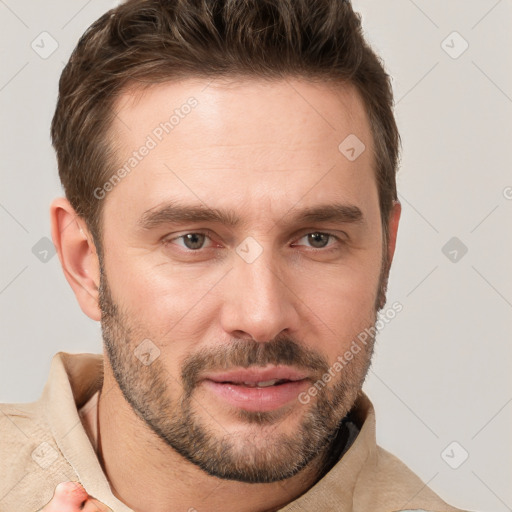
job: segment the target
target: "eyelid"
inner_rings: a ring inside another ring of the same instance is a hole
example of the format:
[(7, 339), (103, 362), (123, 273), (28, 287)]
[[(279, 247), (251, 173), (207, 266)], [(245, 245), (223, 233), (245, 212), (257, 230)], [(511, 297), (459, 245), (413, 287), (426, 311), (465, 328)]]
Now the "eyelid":
[[(310, 234), (321, 234), (329, 236), (339, 243), (342, 244), (346, 243), (346, 239), (343, 238), (337, 234), (330, 231), (318, 230), (307, 230), (299, 235), (295, 240), (299, 240)], [(329, 250), (329, 248), (333, 248), (332, 246), (337, 244), (329, 244), (324, 248), (320, 248), (310, 247), (311, 250), (316, 251), (321, 251), (325, 252)], [(346, 235), (345, 233), (342, 234)]]
[[(338, 234), (329, 231), (317, 230), (309, 228), (306, 228), (294, 236), (294, 240), (298, 241), (310, 234), (321, 234), (326, 235), (334, 239), (336, 243), (331, 243), (324, 247), (319, 248), (305, 246), (312, 252), (327, 252), (339, 249), (339, 246), (344, 244), (348, 241)], [(186, 231), (179, 234), (168, 235), (162, 238), (162, 242), (164, 246), (167, 246), (176, 240), (183, 240), (186, 235), (191, 234), (199, 234), (204, 236), (209, 239), (211, 244), (215, 244), (216, 243), (212, 235), (213, 231), (206, 229), (199, 229)], [(179, 246), (185, 253), (199, 253), (205, 250), (213, 248), (211, 246), (199, 248), (195, 250), (187, 248), (183, 246)], [(306, 245), (298, 245), (294, 242), (291, 247), (302, 246)], [(347, 237), (346, 233), (342, 233)]]
[[(174, 241), (179, 239), (183, 240), (186, 235), (191, 234), (198, 234), (203, 235), (210, 240), (210, 242), (216, 243), (215, 242), (212, 236), (212, 232), (207, 229), (202, 230), (201, 229), (197, 230), (192, 230), (186, 231), (181, 234), (177, 234), (167, 235), (160, 240), (164, 245), (168, 245)], [(208, 249), (209, 247), (198, 249), (194, 251), (185, 247), (182, 248), (188, 252), (198, 252), (204, 249)]]

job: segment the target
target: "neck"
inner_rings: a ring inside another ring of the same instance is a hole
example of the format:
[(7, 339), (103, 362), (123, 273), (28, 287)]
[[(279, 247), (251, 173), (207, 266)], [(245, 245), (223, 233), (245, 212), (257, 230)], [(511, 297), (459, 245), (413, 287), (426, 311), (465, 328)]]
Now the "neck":
[(127, 403), (111, 373), (106, 368), (98, 408), (98, 454), (100, 462), (116, 497), (136, 512), (166, 512), (178, 510), (209, 512), (268, 512), (277, 510), (307, 491), (318, 479), (325, 457), (325, 451), (294, 477), (274, 483), (252, 484), (216, 478), (208, 474), (184, 458), (155, 434)]

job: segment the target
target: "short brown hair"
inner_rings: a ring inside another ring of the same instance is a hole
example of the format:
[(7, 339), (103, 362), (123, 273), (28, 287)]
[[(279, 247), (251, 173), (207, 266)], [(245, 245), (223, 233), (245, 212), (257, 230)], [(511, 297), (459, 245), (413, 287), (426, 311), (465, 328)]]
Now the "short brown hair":
[(155, 83), (193, 77), (232, 77), (243, 76), (273, 79), (293, 76), (336, 84), (351, 83), (356, 87), (363, 100), (372, 131), (375, 150), (375, 169), (385, 245), (388, 239), (388, 218), (393, 202), (397, 197), (395, 176), (398, 162), (400, 140), (392, 109), (393, 99), (390, 81), (379, 59), (364, 40), (360, 18), (347, 0), (128, 0), (105, 14), (89, 27), (79, 41), (62, 73), (59, 84), (59, 96), (51, 129), (52, 141), (57, 154), (59, 173), (67, 198), (79, 216), (84, 219), (101, 254), (101, 202), (93, 192), (108, 180), (116, 168), (116, 156), (109, 129), (115, 116), (113, 105), (122, 92), (134, 84), (146, 87)]

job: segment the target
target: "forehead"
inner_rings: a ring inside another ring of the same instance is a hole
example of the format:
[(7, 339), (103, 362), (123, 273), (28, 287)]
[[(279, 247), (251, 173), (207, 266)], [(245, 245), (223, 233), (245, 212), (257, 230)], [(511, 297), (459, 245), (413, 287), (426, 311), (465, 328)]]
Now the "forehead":
[[(118, 160), (115, 172), (123, 168), (122, 177), (108, 193), (105, 209), (118, 210), (129, 204), (128, 217), (147, 210), (171, 199), (181, 198), (214, 207), (236, 207), (233, 201), (247, 212), (251, 209), (285, 209), (300, 200), (308, 202), (350, 199), (364, 201), (377, 198), (374, 174), (373, 141), (363, 102), (353, 86), (309, 82), (297, 79), (266, 80), (245, 78), (234, 80), (192, 79), (155, 85), (144, 90), (128, 89), (115, 104), (116, 117), (111, 128)], [(364, 149), (357, 159), (349, 158), (352, 147), (358, 152)]]
[[(248, 141), (280, 143), (279, 139), (291, 145), (289, 150), (298, 150), (294, 143), (300, 140), (286, 140), (287, 135), (301, 137), (311, 143), (334, 139), (334, 143), (349, 128), (367, 143), (371, 143), (368, 123), (363, 102), (356, 88), (347, 83), (312, 82), (294, 78), (266, 80), (246, 77), (238, 78), (206, 79), (199, 78), (151, 85), (143, 88), (130, 86), (117, 99), (114, 106), (116, 117), (111, 130), (117, 141), (126, 144), (137, 144), (138, 132), (152, 133), (160, 124), (170, 120), (174, 130), (191, 112), (187, 105), (198, 103), (192, 108), (194, 115), (185, 123), (203, 129), (204, 141), (225, 145), (227, 137), (232, 144)], [(197, 140), (190, 140), (191, 144), (197, 146)], [(277, 132), (280, 136), (277, 141), (274, 137)], [(178, 132), (188, 129), (182, 126)], [(264, 125), (265, 131), (258, 130)], [(283, 133), (283, 123), (287, 129)]]

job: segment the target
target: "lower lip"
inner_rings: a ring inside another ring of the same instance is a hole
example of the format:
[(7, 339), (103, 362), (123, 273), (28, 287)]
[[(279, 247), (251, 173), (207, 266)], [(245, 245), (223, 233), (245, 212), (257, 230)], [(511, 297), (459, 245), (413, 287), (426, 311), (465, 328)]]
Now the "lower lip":
[(296, 401), (301, 391), (307, 386), (308, 380), (304, 379), (299, 381), (292, 381), (275, 386), (263, 387), (249, 387), (227, 383), (221, 383), (208, 380), (203, 381), (204, 385), (224, 401), (235, 407), (254, 412), (262, 412), (275, 410), (293, 401)]

